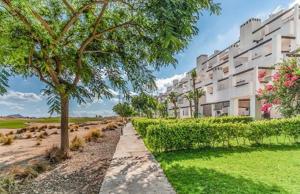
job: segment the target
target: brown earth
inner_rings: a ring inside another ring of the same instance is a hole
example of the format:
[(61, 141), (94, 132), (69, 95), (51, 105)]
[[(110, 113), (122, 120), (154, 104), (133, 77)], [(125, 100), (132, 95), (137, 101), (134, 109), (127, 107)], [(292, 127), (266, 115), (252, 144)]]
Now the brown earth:
[[(71, 158), (53, 166), (52, 170), (43, 173), (33, 180), (20, 184), (16, 193), (26, 193), (30, 194), (37, 193), (41, 194), (45, 193), (76, 193), (81, 194), (86, 193), (88, 194), (99, 193), (102, 181), (115, 151), (116, 146), (119, 140), (121, 132), (121, 127), (115, 130), (102, 131), (103, 136), (95, 142), (86, 143), (83, 149), (84, 150), (71, 152)], [(44, 130), (50, 135), (41, 140), (41, 145), (37, 146), (36, 143), (38, 142), (37, 137), (41, 132), (29, 132), (23, 133), (9, 146), (0, 145), (0, 173), (3, 174), (7, 173), (10, 169), (16, 166), (25, 166), (30, 164), (35, 161), (44, 159), (46, 151), (55, 145), (59, 146), (60, 138), (59, 130), (58, 128)], [(78, 131), (70, 132), (70, 140), (77, 135), (79, 137), (83, 137), (88, 131), (87, 127), (90, 129), (98, 129), (102, 130), (108, 124), (103, 124), (103, 122), (90, 122), (79, 127)], [(54, 125), (52, 124), (46, 124), (32, 124), (37, 126), (46, 125)], [(1, 130), (4, 134), (13, 130), (10, 130)], [(32, 137), (29, 139), (25, 139), (29, 133)], [(51, 134), (54, 132), (58, 132), (58, 134)]]

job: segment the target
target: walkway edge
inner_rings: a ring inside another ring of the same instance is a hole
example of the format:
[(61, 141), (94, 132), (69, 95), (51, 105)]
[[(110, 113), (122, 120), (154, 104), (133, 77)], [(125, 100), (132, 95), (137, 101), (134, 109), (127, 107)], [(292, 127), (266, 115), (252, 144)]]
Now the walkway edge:
[(176, 193), (167, 179), (161, 168), (159, 163), (155, 159), (153, 155), (148, 151), (142, 140), (133, 128), (131, 123), (128, 123), (123, 130), (123, 135), (118, 143), (113, 159), (108, 170), (106, 174), (100, 190), (100, 194), (169, 194), (174, 194)]

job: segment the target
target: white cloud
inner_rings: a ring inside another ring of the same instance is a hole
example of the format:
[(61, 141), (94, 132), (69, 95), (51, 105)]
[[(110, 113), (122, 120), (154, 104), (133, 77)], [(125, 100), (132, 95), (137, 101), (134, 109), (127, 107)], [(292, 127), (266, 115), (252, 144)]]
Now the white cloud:
[(14, 91), (8, 91), (5, 95), (1, 96), (0, 97), (0, 101), (8, 102), (6, 101), (15, 102), (34, 102), (41, 101), (42, 99), (41, 95), (38, 95), (34, 93), (25, 93)]
[(97, 111), (85, 110), (75, 110), (77, 111), (72, 111), (71, 114), (72, 116), (77, 117), (93, 117), (97, 115), (106, 116), (111, 116), (115, 115), (113, 111), (111, 110), (101, 110)]
[(173, 80), (177, 79), (179, 80), (185, 77), (186, 73), (182, 73), (184, 74), (177, 74), (171, 77), (167, 78), (161, 78), (156, 80), (156, 83), (158, 90), (159, 93), (164, 92), (165, 92), (167, 87), (172, 85)]

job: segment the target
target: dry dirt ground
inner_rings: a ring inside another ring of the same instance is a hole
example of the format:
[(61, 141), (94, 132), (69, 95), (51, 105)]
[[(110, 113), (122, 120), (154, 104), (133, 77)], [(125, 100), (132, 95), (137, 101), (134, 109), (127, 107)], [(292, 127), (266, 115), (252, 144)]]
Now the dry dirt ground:
[[(88, 194), (99, 193), (100, 188), (106, 171), (109, 165), (114, 153), (121, 134), (121, 127), (114, 130), (102, 131), (103, 136), (95, 142), (89, 142), (85, 144), (83, 150), (71, 152), (71, 158), (60, 163), (52, 167), (52, 169), (41, 174), (36, 178), (18, 186), (18, 191), (14, 191), (17, 193), (25, 193), (31, 194), (35, 193), (39, 194), (64, 193), (76, 193), (81, 194), (86, 193)], [(30, 139), (17, 139), (9, 146), (0, 145), (0, 173), (4, 174), (12, 168), (16, 166), (25, 166), (40, 159), (44, 158), (46, 151), (55, 145), (59, 145), (60, 139), (59, 129), (54, 128), (45, 130), (50, 135), (41, 141), (41, 145), (37, 145), (37, 136), (42, 132), (27, 132), (22, 134), (23, 138), (25, 138), (30, 133), (32, 137)], [(79, 137), (83, 137), (88, 131), (87, 127), (90, 129), (99, 129), (101, 130), (107, 126), (102, 122), (91, 122), (84, 125), (86, 126), (79, 127), (78, 131), (70, 132), (70, 140), (77, 135)], [(13, 130), (1, 130), (2, 133), (7, 133)], [(34, 124), (38, 126), (47, 124), (42, 124)], [(58, 134), (53, 134), (54, 132), (58, 132)], [(13, 129), (14, 133), (17, 131)]]

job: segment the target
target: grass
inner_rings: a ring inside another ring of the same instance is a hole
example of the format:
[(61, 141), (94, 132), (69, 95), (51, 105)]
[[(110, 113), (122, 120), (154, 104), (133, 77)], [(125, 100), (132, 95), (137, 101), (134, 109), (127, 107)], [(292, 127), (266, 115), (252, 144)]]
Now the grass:
[[(4, 129), (2, 128), (8, 129), (12, 129), (23, 128), (27, 126), (27, 123), (31, 122), (40, 123), (60, 123), (60, 118), (56, 117), (52, 117), (54, 118), (47, 118), (29, 119), (0, 119), (0, 129)], [(69, 122), (79, 124), (77, 123), (82, 123), (90, 121), (99, 121), (102, 119), (100, 118), (95, 118), (81, 117), (75, 118), (75, 117), (73, 118), (69, 118)]]
[(274, 145), (255, 147), (213, 148), (215, 149), (188, 150), (158, 154), (156, 156), (169, 180), (175, 189), (179, 194), (218, 193), (239, 193), (243, 194), (250, 193), (300, 193), (300, 144), (296, 145)]

